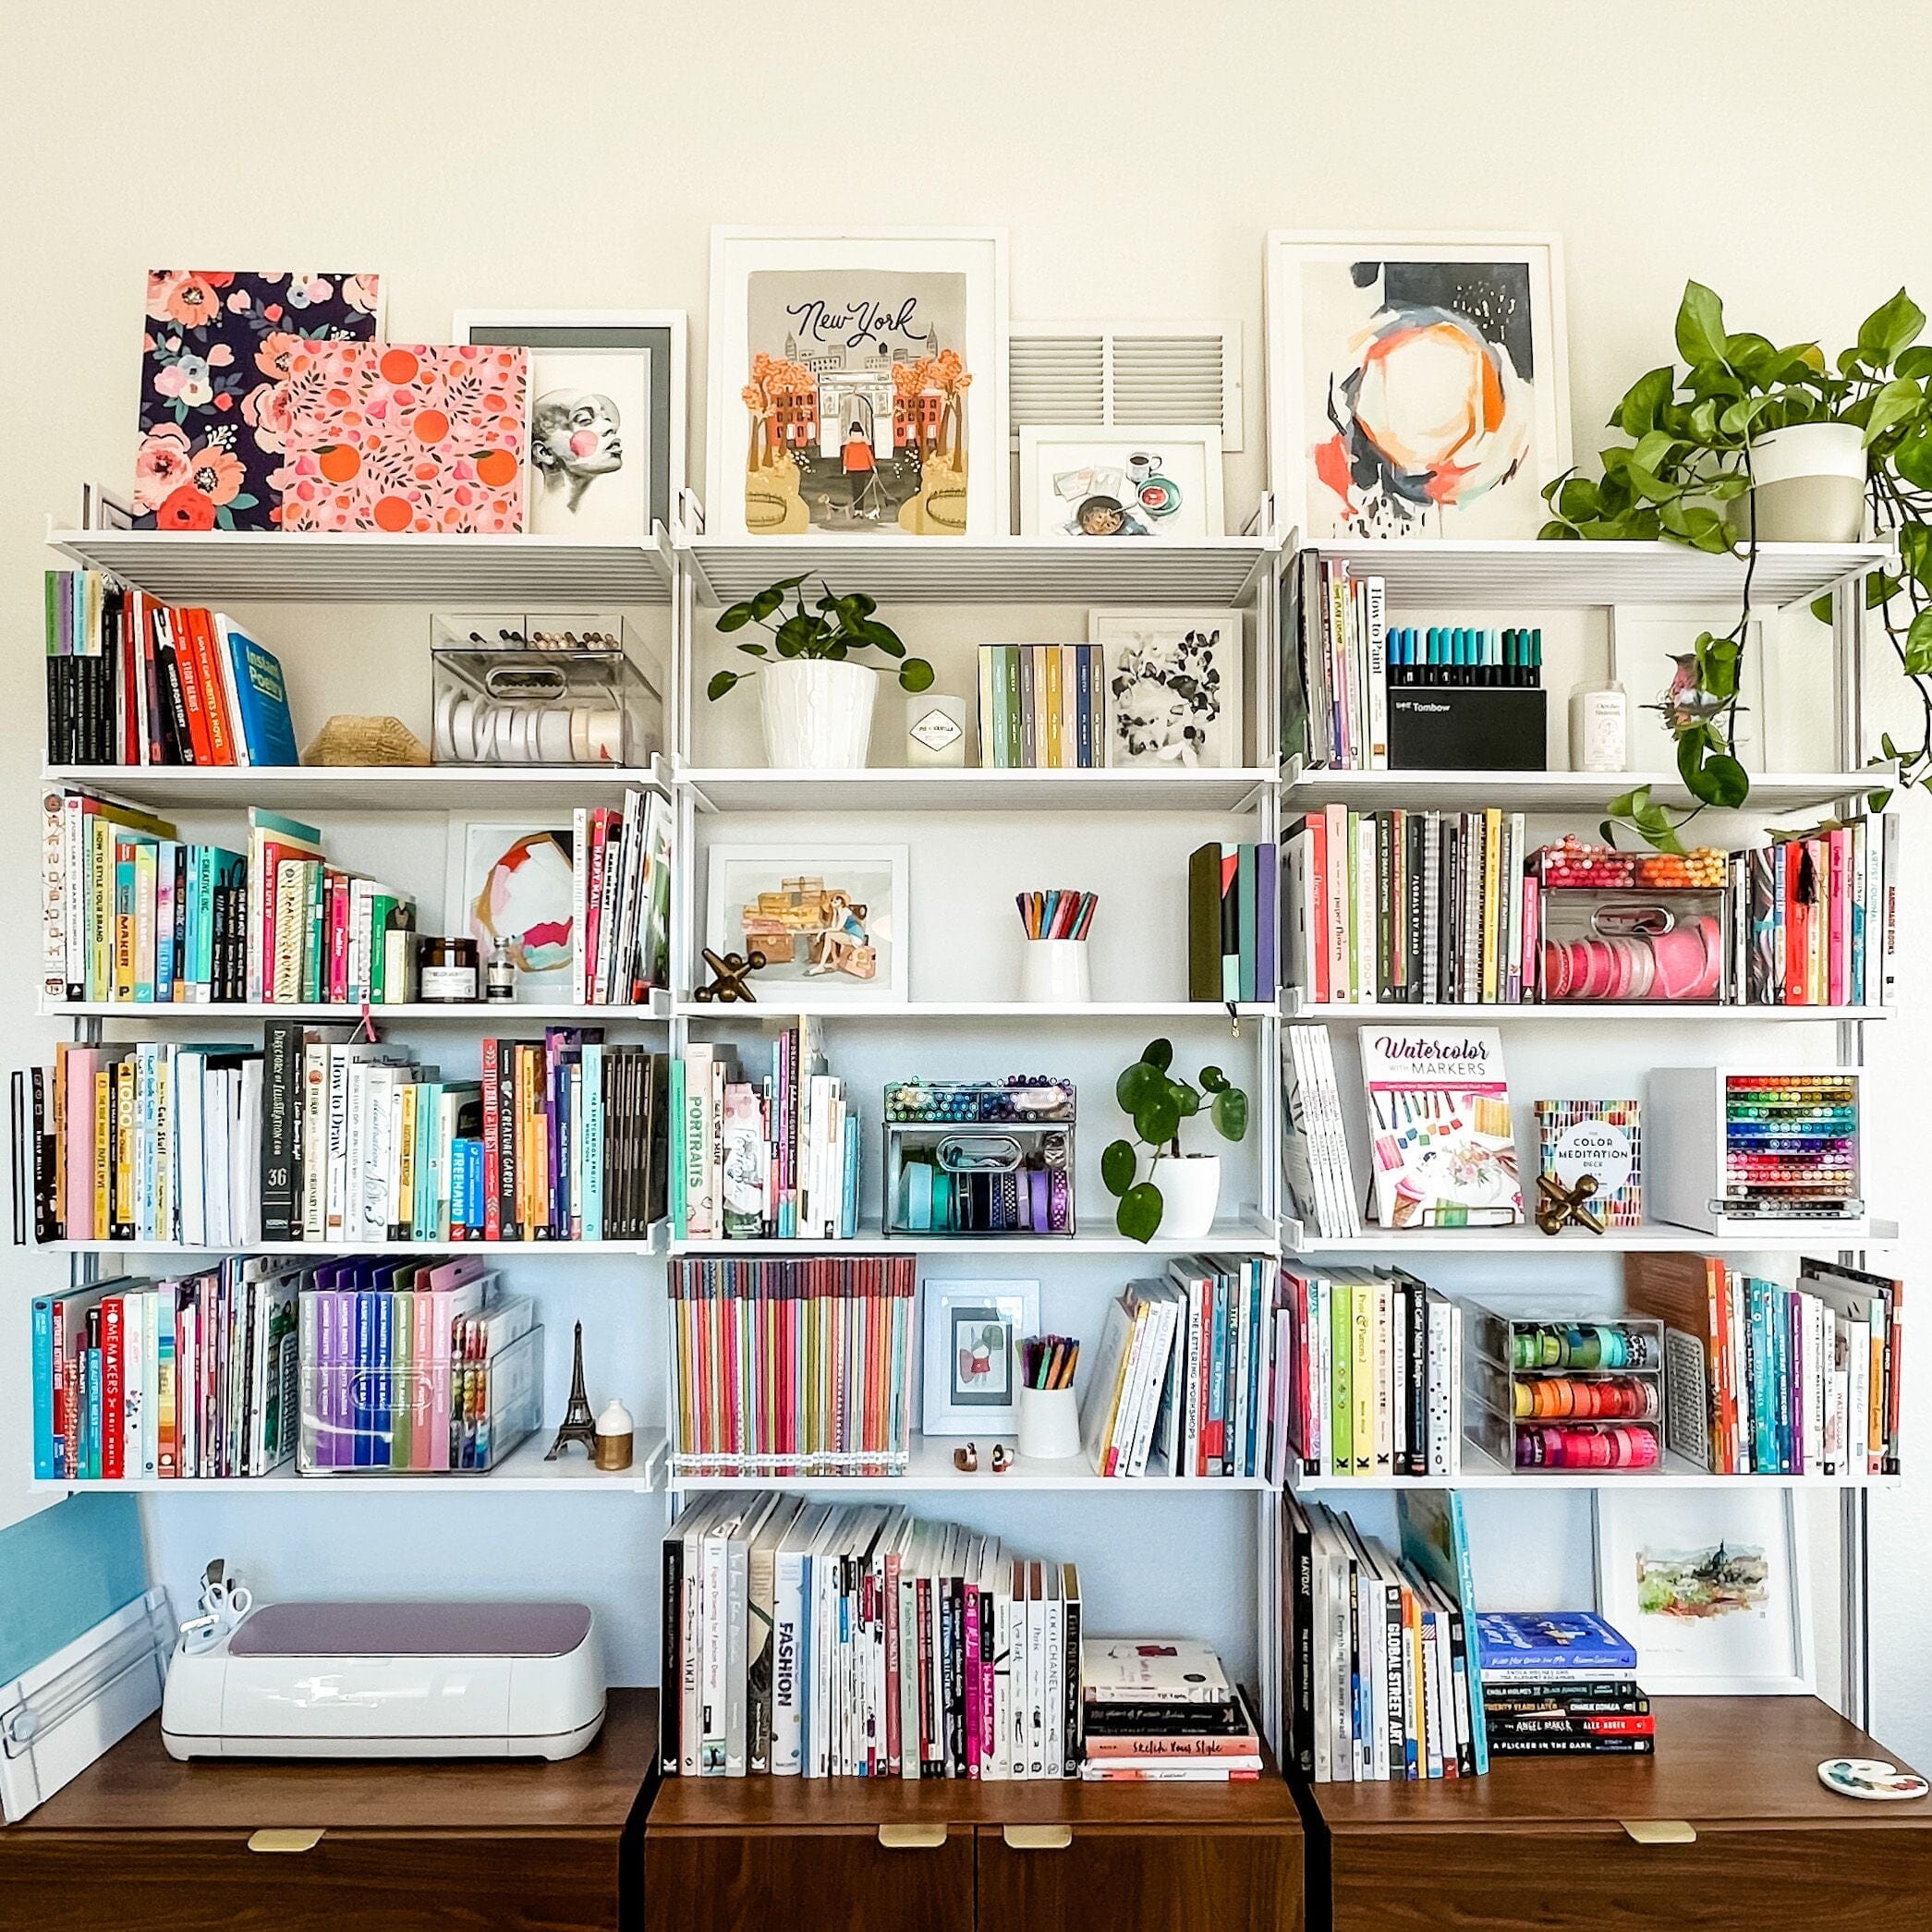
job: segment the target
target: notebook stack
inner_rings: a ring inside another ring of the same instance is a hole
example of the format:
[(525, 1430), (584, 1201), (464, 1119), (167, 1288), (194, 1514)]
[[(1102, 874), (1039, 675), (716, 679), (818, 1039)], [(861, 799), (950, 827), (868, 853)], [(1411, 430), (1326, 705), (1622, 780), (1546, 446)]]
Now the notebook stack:
[(1491, 1756), (1654, 1755), (1655, 1722), (1648, 1697), (1637, 1684), (1635, 1648), (1595, 1612), (1568, 1613), (1482, 1613), (1476, 1619), (1488, 1748)]
[(1082, 1780), (1099, 1782), (1223, 1782), (1258, 1780), (1262, 1768), (1261, 1743), (1253, 1715), (1209, 1646), (1189, 1640), (1114, 1638), (1090, 1640), (1082, 1645)]

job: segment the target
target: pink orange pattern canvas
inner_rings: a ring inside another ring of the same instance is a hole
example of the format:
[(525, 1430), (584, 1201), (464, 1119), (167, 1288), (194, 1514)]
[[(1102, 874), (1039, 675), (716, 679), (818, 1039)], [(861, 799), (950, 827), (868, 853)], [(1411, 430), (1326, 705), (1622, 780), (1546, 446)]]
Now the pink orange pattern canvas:
[(524, 529), (527, 354), (520, 347), (304, 342), (291, 349), (288, 375), (290, 418), (285, 464), (278, 475), (285, 529), (293, 530), (371, 530), (390, 532), (515, 534)]

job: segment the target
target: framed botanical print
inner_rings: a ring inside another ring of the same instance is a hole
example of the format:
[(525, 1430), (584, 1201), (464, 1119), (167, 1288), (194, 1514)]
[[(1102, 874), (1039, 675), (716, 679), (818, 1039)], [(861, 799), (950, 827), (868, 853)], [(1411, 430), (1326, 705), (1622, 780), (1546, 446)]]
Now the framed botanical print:
[(640, 542), (649, 540), (653, 526), (670, 526), (686, 478), (687, 316), (682, 310), (459, 310), (453, 319), (452, 336), (458, 343), (521, 346), (529, 357), (529, 455), (526, 529), (529, 534)]
[(714, 537), (855, 536), (930, 538), (1007, 535), (1006, 246), (1004, 230), (929, 229), (824, 231), (723, 227), (712, 229), (706, 532)]
[(1221, 609), (1104, 610), (1088, 611), (1088, 638), (1103, 651), (1108, 767), (1233, 769), (1243, 764), (1243, 622), (1240, 611)]
[(506, 941), (516, 970), (516, 999), (535, 1002), (568, 1001), (574, 944), (574, 841), (570, 827), (525, 819), (451, 814), (446, 857), (445, 930), (477, 942), (480, 964), (487, 965), (499, 940)]
[(929, 1282), (923, 1286), (922, 1426), (925, 1435), (996, 1436), (1015, 1430), (1018, 1340), (1039, 1329), (1039, 1282), (1002, 1280), (986, 1282)]
[(1533, 539), (1548, 515), (1539, 492), (1571, 464), (1561, 244), (1556, 236), (1273, 233), (1267, 238), (1266, 276), (1270, 475), (1282, 516), (1306, 541), (1357, 538)]
[(707, 850), (706, 946), (718, 953), (761, 954), (766, 963), (749, 980), (758, 1001), (782, 1011), (814, 1012), (904, 1005), (908, 999), (908, 847), (902, 845), (829, 844), (779, 847), (713, 844)]
[(1112, 538), (1173, 541), (1224, 535), (1221, 442), (1219, 425), (1134, 427), (1028, 425), (1020, 431), (1021, 535), (1078, 539)]

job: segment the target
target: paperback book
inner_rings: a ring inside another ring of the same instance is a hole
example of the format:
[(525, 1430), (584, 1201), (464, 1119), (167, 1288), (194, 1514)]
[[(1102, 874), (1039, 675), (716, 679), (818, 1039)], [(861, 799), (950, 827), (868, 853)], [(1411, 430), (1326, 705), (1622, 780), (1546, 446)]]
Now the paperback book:
[(1513, 1225), (1525, 1219), (1500, 1033), (1495, 1028), (1399, 1027), (1379, 1024), (1362, 1028), (1360, 1042), (1372, 1148), (1374, 1205), (1379, 1223), (1389, 1228)]

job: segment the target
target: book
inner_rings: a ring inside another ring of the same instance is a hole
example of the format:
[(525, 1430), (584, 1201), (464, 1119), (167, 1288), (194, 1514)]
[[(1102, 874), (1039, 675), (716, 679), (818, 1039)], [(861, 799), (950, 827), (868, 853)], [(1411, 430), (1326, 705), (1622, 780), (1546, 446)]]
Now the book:
[(1542, 1613), (1480, 1612), (1476, 1619), (1480, 1667), (1486, 1678), (1492, 1671), (1538, 1673), (1543, 1681), (1556, 1681), (1561, 1673), (1585, 1673), (1595, 1678), (1636, 1669), (1634, 1646), (1595, 1611)]
[(1362, 1029), (1361, 1052), (1371, 1136), (1375, 1203), (1379, 1224), (1389, 1228), (1513, 1225), (1524, 1219), (1501, 1034), (1489, 1027), (1432, 1027), (1379, 1024)]
[(1212, 1646), (1197, 1641), (1174, 1638), (1085, 1639), (1080, 1652), (1083, 1695), (1088, 1705), (1104, 1707), (1112, 1703), (1142, 1703), (1181, 1706), (1227, 1704), (1233, 1690)]
[(231, 692), (236, 742), (241, 754), (239, 761), (251, 766), (294, 766), (300, 762), (282, 667), (276, 657), (226, 616), (217, 614), (213, 621), (227, 689)]

